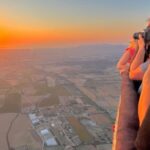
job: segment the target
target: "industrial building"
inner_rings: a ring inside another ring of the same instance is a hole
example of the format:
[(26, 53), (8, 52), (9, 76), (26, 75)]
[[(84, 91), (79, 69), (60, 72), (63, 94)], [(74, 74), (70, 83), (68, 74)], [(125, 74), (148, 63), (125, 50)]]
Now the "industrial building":
[(44, 145), (47, 146), (57, 146), (58, 144), (52, 133), (47, 129), (44, 129), (40, 130), (39, 134), (42, 140)]

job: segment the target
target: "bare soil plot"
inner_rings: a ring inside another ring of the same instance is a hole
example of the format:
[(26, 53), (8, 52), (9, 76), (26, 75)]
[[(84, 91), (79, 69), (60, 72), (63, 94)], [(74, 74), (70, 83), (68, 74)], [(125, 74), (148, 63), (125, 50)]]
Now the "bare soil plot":
[(4, 150), (8, 150), (6, 139), (6, 134), (9, 127), (9, 125), (11, 121), (15, 116), (17, 114), (11, 113), (7, 113), (9, 114), (0, 114), (0, 149)]
[(32, 128), (31, 123), (28, 117), (24, 115), (19, 115), (19, 116), (14, 123), (10, 132), (9, 137), (10, 141), (10, 145), (15, 148), (18, 147), (20, 147), (26, 145), (34, 150), (41, 150), (42, 144), (42, 142), (38, 139), (40, 138), (35, 138), (32, 133), (33, 129)]
[(81, 140), (82, 141), (86, 143), (87, 143), (91, 142), (92, 138), (92, 137), (86, 128), (81, 124), (77, 118), (73, 117), (69, 117), (68, 120), (71, 125), (79, 136)]

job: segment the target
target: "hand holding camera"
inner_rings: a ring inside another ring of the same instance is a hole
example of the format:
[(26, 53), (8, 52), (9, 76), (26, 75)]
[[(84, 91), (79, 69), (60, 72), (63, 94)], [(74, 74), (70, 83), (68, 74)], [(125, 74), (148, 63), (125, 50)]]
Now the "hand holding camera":
[(139, 34), (138, 42), (139, 50), (145, 50), (145, 44), (144, 39), (142, 35), (143, 34)]
[(145, 29), (144, 28), (144, 32), (137, 32), (133, 34), (133, 38), (136, 40), (138, 40), (139, 49), (147, 51), (145, 53), (145, 57), (149, 57), (150, 53), (150, 26), (146, 26), (148, 27)]

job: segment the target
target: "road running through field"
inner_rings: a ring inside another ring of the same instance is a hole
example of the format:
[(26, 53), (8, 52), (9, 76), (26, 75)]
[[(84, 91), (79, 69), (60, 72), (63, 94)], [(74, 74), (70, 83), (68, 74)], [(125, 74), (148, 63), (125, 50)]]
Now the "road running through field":
[(19, 113), (15, 115), (15, 116), (11, 121), (9, 125), (9, 127), (6, 134), (6, 140), (8, 148), (8, 150), (13, 150), (13, 149), (10, 144), (9, 138), (9, 134), (12, 128), (14, 122), (15, 122), (19, 115)]

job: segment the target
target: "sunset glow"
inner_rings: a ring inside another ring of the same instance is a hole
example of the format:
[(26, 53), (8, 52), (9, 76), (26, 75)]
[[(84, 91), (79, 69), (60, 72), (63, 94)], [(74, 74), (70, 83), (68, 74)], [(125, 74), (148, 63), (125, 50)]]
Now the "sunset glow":
[[(17, 1), (6, 0), (5, 2), (0, 1), (0, 12), (1, 16), (0, 23), (1, 21), (0, 32), (0, 47), (15, 47), (27, 45), (54, 45), (74, 43), (94, 43), (92, 42), (101, 43), (119, 43), (123, 43), (127, 42), (130, 35), (137, 30), (142, 29), (145, 23), (146, 17), (148, 17), (148, 13), (141, 13), (141, 17), (138, 18), (135, 14), (137, 10), (134, 11), (128, 6), (131, 2), (120, 4), (116, 3), (116, 5), (106, 2), (100, 2), (97, 0), (94, 2), (88, 1), (84, 2), (78, 1), (74, 2), (55, 0), (49, 1), (47, 0), (43, 1), (39, 0), (35, 1), (23, 0), (22, 1), (16, 0)], [(146, 5), (142, 6), (147, 10)], [(125, 7), (122, 11), (119, 9)], [(128, 11), (124, 9), (128, 7)], [(130, 17), (127, 16), (130, 12)], [(116, 7), (119, 6), (120, 8)], [(138, 6), (140, 5), (136, 4)]]

